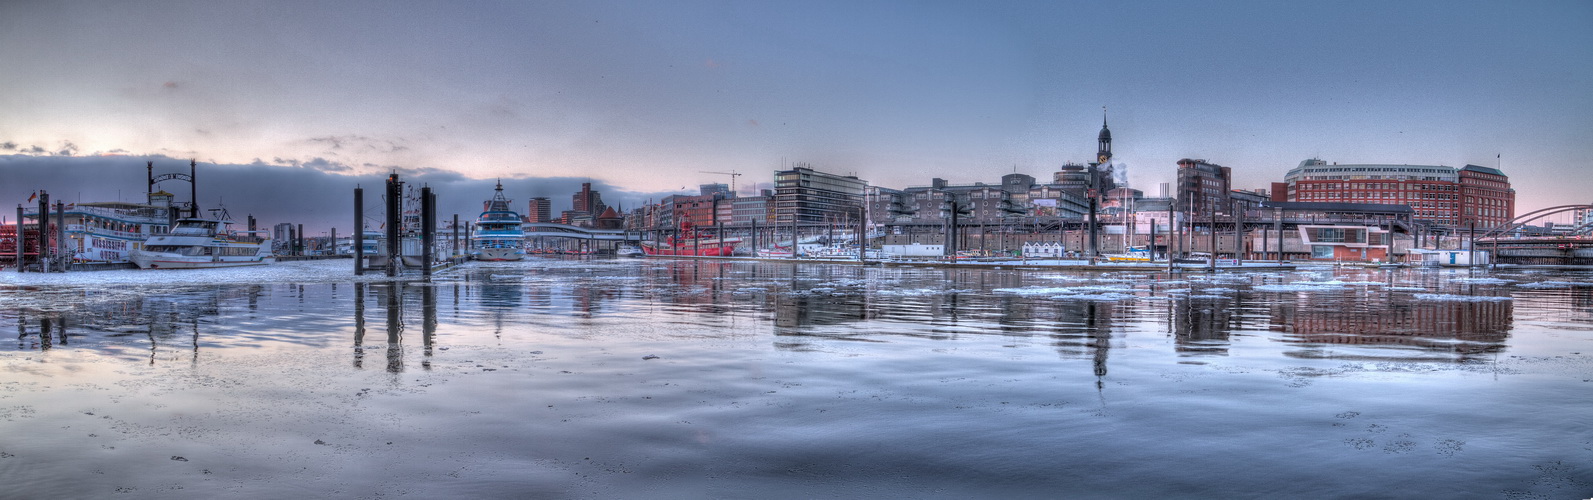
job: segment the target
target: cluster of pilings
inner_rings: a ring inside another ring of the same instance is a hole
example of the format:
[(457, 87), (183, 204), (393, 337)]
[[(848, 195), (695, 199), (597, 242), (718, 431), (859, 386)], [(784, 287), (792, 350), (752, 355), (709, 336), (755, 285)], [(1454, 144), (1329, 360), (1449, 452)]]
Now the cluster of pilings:
[[(386, 230), (385, 239), (386, 244), (380, 249), (383, 253), (378, 261), (388, 277), (396, 277), (407, 267), (417, 267), (425, 278), (430, 279), (436, 264), (434, 252), (436, 237), (436, 196), (430, 187), (421, 187), (420, 192), (420, 254), (413, 264), (407, 263), (403, 251), (402, 211), (403, 183), (395, 172), (386, 179), (384, 196), (385, 210), (383, 226)], [(354, 273), (362, 276), (367, 270), (366, 257), (362, 243), (364, 235), (362, 229), (357, 229), (353, 246), (354, 256)], [(354, 215), (356, 228), (364, 228), (364, 188), (356, 187), (354, 191)], [(458, 215), (454, 214), (453, 233), (454, 256), (458, 255)]]
[(37, 195), (38, 211), (36, 227), (32, 241), (35, 255), (31, 263), (27, 260), (27, 251), (30, 239), (24, 223), (24, 207), (20, 203), (17, 207), (17, 217), (14, 252), (14, 261), (18, 272), (26, 272), (31, 269), (40, 272), (64, 272), (71, 267), (71, 259), (66, 247), (66, 240), (64, 236), (66, 208), (64, 202), (56, 202), (54, 206), (54, 223), (52, 223), (50, 196), (47, 191), (40, 190)]

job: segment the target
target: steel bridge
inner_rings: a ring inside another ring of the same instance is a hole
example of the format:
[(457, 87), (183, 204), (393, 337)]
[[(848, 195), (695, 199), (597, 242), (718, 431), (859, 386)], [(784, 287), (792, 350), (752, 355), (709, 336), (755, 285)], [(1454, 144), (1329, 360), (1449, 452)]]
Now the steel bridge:
[(1523, 214), (1505, 223), (1485, 230), (1475, 236), (1474, 247), (1480, 250), (1490, 250), (1496, 257), (1496, 262), (1506, 264), (1531, 265), (1565, 265), (1584, 266), (1593, 265), (1593, 228), (1593, 220), (1580, 221), (1565, 234), (1555, 235), (1521, 236), (1518, 230), (1530, 223), (1552, 215), (1593, 211), (1593, 205), (1581, 204), (1550, 207)]

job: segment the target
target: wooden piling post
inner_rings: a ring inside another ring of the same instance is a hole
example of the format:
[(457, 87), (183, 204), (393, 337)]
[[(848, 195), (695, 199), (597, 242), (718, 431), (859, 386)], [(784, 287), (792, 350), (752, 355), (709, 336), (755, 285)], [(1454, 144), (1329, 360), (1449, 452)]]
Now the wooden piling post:
[(357, 186), (354, 191), (354, 235), (352, 239), (352, 244), (354, 256), (354, 274), (357, 276), (364, 274), (364, 255), (363, 242), (364, 238), (363, 213), (363, 189)]
[(401, 209), (402, 185), (398, 178), (398, 174), (394, 173), (389, 176), (386, 186), (385, 206), (386, 210), (384, 215), (387, 239), (387, 276), (392, 277), (397, 277), (401, 260)]
[(67, 254), (65, 224), (65, 203), (57, 200), (56, 205), (56, 229), (57, 233), (56, 242), (56, 250), (52, 256), (57, 259), (55, 267), (56, 272), (65, 272), (70, 264), (70, 259)]
[(1215, 205), (1211, 206), (1211, 216), (1209, 230), (1210, 247), (1209, 250), (1209, 271), (1215, 271), (1218, 253), (1217, 246), (1217, 213)]
[(1243, 261), (1244, 240), (1243, 219), (1243, 210), (1239, 201), (1235, 200), (1233, 202), (1235, 235), (1235, 264), (1242, 267)]
[(1282, 230), (1282, 208), (1274, 208), (1274, 229), (1277, 234), (1277, 262), (1281, 265), (1284, 261), (1284, 242)]
[(422, 186), (421, 191), (421, 216), (422, 232), (421, 236), (422, 250), (422, 275), (429, 280), (433, 270), (433, 248), (435, 232), (434, 194), (429, 186)]
[(26, 240), (24, 228), (23, 217), (24, 210), (20, 202), (17, 207), (16, 230), (15, 239), (15, 261), (17, 272), (25, 272), (24, 253)]

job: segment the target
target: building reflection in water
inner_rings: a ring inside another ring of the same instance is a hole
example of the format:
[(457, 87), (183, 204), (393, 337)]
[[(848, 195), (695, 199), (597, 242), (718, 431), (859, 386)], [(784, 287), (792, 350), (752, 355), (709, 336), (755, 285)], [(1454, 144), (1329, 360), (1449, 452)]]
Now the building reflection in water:
[[(1298, 345), (1299, 349), (1287, 352), (1289, 356), (1314, 357), (1389, 359), (1408, 358), (1432, 361), (1432, 354), (1443, 354), (1455, 361), (1466, 361), (1480, 355), (1503, 351), (1513, 325), (1514, 303), (1510, 300), (1486, 300), (1468, 301), (1420, 300), (1401, 294), (1375, 294), (1336, 298), (1331, 306), (1314, 302), (1323, 298), (1301, 294), (1295, 302), (1280, 304), (1273, 308), (1268, 329), (1285, 334), (1284, 341)], [(1419, 352), (1423, 356), (1407, 355), (1387, 356), (1364, 350), (1354, 354), (1331, 350), (1332, 346), (1391, 348)]]
[(1108, 375), (1108, 363), (1114, 327), (1114, 318), (1122, 304), (1115, 301), (1081, 300), (1068, 300), (1056, 302), (1056, 312), (1052, 315), (1054, 326), (1050, 335), (1053, 347), (1063, 359), (1090, 359), (1098, 390), (1104, 387), (1104, 377)]
[(1228, 354), (1232, 330), (1242, 327), (1239, 317), (1245, 306), (1243, 294), (1233, 295), (1182, 297), (1168, 302), (1168, 327), (1174, 338), (1176, 351), (1185, 356), (1220, 356)]

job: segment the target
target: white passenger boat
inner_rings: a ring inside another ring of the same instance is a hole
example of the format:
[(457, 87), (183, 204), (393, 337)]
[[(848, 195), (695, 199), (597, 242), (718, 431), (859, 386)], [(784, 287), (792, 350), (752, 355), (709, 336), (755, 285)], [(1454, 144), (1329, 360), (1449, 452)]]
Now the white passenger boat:
[(518, 214), (510, 209), (510, 202), (503, 194), (503, 188), (500, 181), (496, 187), (494, 197), (486, 202), (484, 210), (475, 222), (475, 229), (471, 237), (471, 254), (476, 260), (491, 261), (515, 261), (522, 260), (525, 254), (524, 246), (525, 234), (522, 220)]
[(141, 247), (130, 251), (130, 259), (141, 269), (180, 269), (229, 267), (262, 265), (274, 262), (270, 239), (237, 234), (229, 229), (231, 221), (224, 218), (210, 219), (186, 218), (178, 220), (175, 226), (167, 233), (149, 237)]

